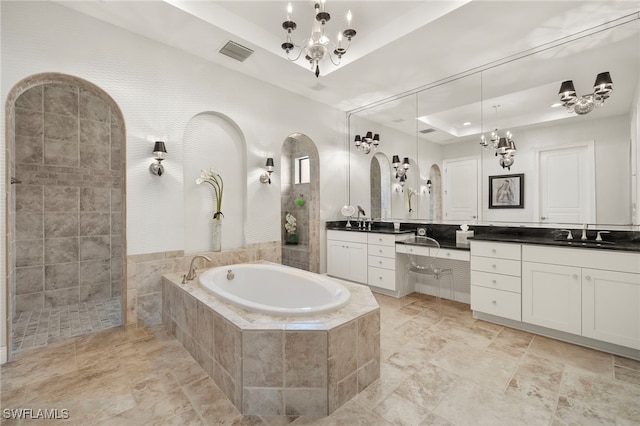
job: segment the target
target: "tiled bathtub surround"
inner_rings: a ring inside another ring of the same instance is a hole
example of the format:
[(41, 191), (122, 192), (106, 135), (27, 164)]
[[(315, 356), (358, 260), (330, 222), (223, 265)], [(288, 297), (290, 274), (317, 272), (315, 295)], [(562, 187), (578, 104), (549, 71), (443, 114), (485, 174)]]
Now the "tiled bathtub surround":
[[(183, 251), (170, 251), (127, 256), (126, 324), (148, 326), (162, 324), (161, 312), (162, 305), (162, 275), (167, 274), (186, 274), (194, 255), (185, 255)], [(280, 241), (272, 241), (260, 243), (248, 244), (246, 248), (241, 248), (212, 252), (199, 253), (207, 256), (213, 260), (209, 262), (198, 258), (194, 264), (199, 269), (262, 260), (279, 263), (281, 258)]]
[(281, 318), (250, 312), (226, 303), (198, 287), (197, 280), (181, 285), (179, 274), (166, 275), (163, 280), (163, 323), (200, 364), (241, 413), (255, 415), (300, 415), (323, 416), (330, 414), (380, 377), (380, 323), (379, 308), (369, 289), (364, 286), (346, 283), (352, 295), (350, 304), (338, 311), (319, 316)]
[(118, 110), (105, 95), (85, 82), (68, 77), (52, 75), (40, 78), (49, 82), (32, 86), (18, 96), (12, 106), (14, 121), (10, 134), (15, 160), (15, 177), (22, 182), (14, 185), (15, 207), (9, 220), (15, 244), (10, 257), (10, 269), (15, 274), (11, 282), (12, 314), (112, 298), (121, 296), (123, 276), (123, 208), (122, 197), (124, 174), (124, 127)]

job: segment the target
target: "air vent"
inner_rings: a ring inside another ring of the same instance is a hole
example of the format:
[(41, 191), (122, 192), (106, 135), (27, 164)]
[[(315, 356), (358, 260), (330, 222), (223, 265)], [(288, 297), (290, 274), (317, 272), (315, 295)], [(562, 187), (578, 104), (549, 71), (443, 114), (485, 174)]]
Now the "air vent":
[(426, 129), (420, 130), (419, 132), (423, 134), (426, 134), (431, 133), (436, 131), (436, 130), (432, 128), (428, 128)]
[(394, 123), (400, 123), (405, 121), (406, 120), (402, 118), (398, 118), (391, 121)]
[(219, 52), (225, 55), (242, 62), (250, 56), (254, 51), (250, 49), (232, 41), (228, 41), (220, 50)]

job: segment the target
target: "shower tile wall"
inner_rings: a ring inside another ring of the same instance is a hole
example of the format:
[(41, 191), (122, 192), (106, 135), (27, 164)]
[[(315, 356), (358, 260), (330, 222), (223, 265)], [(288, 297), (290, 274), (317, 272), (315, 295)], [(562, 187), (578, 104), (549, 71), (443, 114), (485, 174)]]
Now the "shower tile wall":
[(120, 157), (123, 130), (106, 102), (83, 88), (65, 84), (42, 84), (27, 90), (15, 101), (15, 176), (22, 182), (12, 186), (15, 191), (15, 301), (13, 314), (40, 309), (120, 296), (123, 275), (122, 246), (121, 177), (122, 173)]

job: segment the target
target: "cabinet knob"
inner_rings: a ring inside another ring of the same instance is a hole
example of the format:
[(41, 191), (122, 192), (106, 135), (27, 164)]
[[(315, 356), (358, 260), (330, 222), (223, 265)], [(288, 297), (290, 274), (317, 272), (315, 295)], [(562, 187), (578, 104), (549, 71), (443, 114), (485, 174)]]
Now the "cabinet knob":
[(588, 281), (592, 280), (591, 279), (591, 276), (588, 276), (588, 275), (584, 278)]
[(492, 251), (491, 249), (492, 253), (496, 254), (494, 253), (496, 253), (496, 249), (492, 249)]
[(451, 253), (447, 252), (446, 255), (448, 257), (450, 257)]
[(382, 280), (383, 279), (382, 276), (379, 276), (379, 280)]
[(496, 264), (492, 264), (492, 268), (496, 269), (495, 268), (498, 266)]
[(379, 261), (379, 264), (382, 264), (382, 261)]
[(379, 251), (379, 253), (382, 253), (383, 252), (380, 248)]
[(573, 278), (576, 279), (578, 279), (578, 275), (577, 274), (573, 274)]
[(496, 283), (496, 280), (492, 280), (492, 284), (495, 285), (496, 285), (497, 281)]
[(496, 305), (497, 303), (494, 299), (492, 302), (493, 305)]

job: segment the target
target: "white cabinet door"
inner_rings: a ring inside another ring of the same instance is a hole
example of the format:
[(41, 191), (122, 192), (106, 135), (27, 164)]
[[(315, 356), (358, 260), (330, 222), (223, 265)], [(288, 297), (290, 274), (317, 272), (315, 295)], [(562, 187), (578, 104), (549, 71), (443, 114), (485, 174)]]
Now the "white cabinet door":
[(581, 311), (581, 268), (529, 262), (522, 262), (522, 318), (523, 322), (534, 324), (566, 332), (580, 335), (582, 318)]
[(367, 258), (367, 244), (334, 240), (327, 240), (327, 273), (332, 276), (366, 284), (368, 263)]
[(584, 336), (640, 350), (640, 275), (636, 274), (590, 269), (584, 268), (582, 272), (582, 332)]
[(445, 191), (444, 195), (445, 207), (445, 215), (447, 220), (453, 220), (468, 221), (477, 219), (478, 215), (478, 158), (467, 158), (450, 160), (444, 162), (445, 176)]

